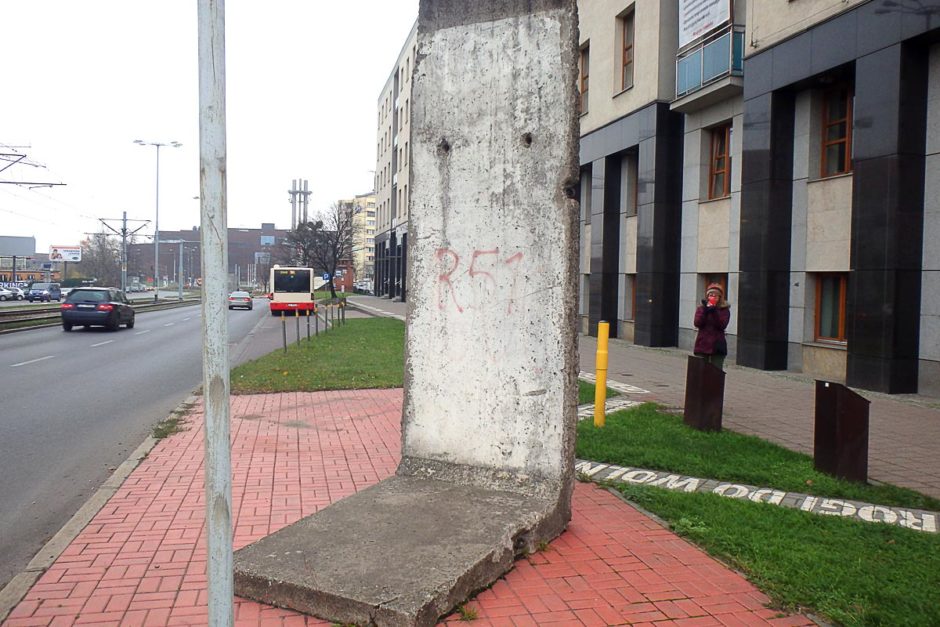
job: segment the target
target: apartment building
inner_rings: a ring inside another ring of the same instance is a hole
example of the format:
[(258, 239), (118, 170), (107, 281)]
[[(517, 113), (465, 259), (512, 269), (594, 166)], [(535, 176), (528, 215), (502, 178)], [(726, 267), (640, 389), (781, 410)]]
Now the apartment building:
[[(761, 369), (795, 371), (869, 390), (940, 395), (940, 247), (930, 244), (940, 239), (940, 0), (672, 0), (583, 0), (579, 2), (580, 38), (581, 187), (580, 331), (594, 335), (599, 321), (610, 321), (612, 335), (643, 346), (673, 346), (692, 351), (694, 310), (708, 282), (721, 282), (733, 309), (728, 333), (730, 362)], [(415, 34), (413, 30), (379, 99), (377, 294), (404, 298), (407, 203), (408, 106)]]
[(940, 393), (940, 249), (928, 244), (940, 234), (940, 26), (940, 2), (811, 0), (769, 3), (757, 1), (581, 2), (582, 183), (581, 330), (594, 334), (597, 320), (610, 320), (612, 333), (641, 345), (693, 347), (693, 313), (707, 282), (722, 282), (733, 306), (728, 349), (738, 364), (765, 369), (798, 371), (874, 391)]
[(405, 301), (407, 292), (407, 264), (410, 155), (410, 139), (411, 135), (410, 116), (412, 77), (416, 53), (417, 24), (415, 24), (405, 42), (393, 70), (379, 96), (377, 123), (377, 167), (375, 175), (376, 215), (374, 294)]
[(340, 206), (352, 213), (353, 236), (351, 260), (356, 283), (368, 281), (371, 285), (374, 281), (375, 255), (375, 240), (377, 223), (376, 196), (373, 191), (350, 199), (344, 199), (339, 201)]

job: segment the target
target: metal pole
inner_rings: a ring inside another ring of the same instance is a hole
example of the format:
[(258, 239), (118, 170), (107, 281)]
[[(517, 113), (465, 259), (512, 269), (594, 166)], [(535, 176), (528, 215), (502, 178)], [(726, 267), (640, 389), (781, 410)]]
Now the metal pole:
[(228, 262), (226, 184), (225, 54), (224, 0), (198, 0), (198, 46), (200, 111), (201, 241), (203, 257), (204, 295), (202, 302), (204, 400), (205, 404), (205, 491), (207, 538), (208, 624), (214, 627), (234, 625), (233, 597), (234, 593), (232, 534), (231, 465), (229, 414), (230, 389), (226, 287)]
[(155, 144), (156, 150), (156, 188), (155, 229), (154, 238), (155, 248), (154, 279), (154, 285), (155, 289), (154, 296), (154, 302), (157, 303), (159, 296), (159, 213), (159, 167), (160, 143)]
[(179, 259), (177, 275), (178, 289), (178, 300), (182, 301), (183, 299), (183, 245), (181, 242), (179, 245)]
[(300, 342), (300, 329), (299, 314), (299, 310), (295, 309), (295, 316), (296, 338), (296, 342), (299, 346)]
[(601, 320), (598, 324), (597, 337), (596, 366), (595, 396), (594, 413), (594, 427), (604, 427), (606, 416), (605, 412), (606, 398), (606, 387), (608, 364), (608, 349), (609, 323)]
[(286, 355), (288, 344), (287, 346), (286, 329), (286, 319), (284, 311), (281, 311), (282, 333), (283, 351)]
[(318, 337), (319, 333), (319, 315), (318, 308), (316, 304), (314, 304), (314, 311), (313, 309), (315, 320), (315, 336)]
[(127, 287), (126, 280), (127, 282), (127, 224), (126, 211), (123, 212), (121, 235), (122, 237), (121, 260), (121, 290), (126, 293)]
[(306, 332), (307, 340), (309, 343), (311, 337), (310, 330), (310, 310), (306, 310)]

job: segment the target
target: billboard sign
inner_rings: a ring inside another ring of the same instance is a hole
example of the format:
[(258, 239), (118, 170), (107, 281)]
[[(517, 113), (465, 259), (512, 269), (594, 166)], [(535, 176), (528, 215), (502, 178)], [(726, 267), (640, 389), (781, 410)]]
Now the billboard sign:
[(722, 25), (730, 23), (731, 17), (731, 0), (679, 0), (679, 45), (680, 49), (710, 31)]
[(73, 245), (53, 245), (49, 247), (49, 261), (81, 262), (81, 247)]

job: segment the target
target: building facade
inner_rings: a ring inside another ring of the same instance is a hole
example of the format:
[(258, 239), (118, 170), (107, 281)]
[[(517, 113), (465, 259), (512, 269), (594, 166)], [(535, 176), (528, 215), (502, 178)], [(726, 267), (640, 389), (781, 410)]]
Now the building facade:
[(696, 333), (691, 320), (707, 283), (721, 282), (732, 305), (728, 352), (738, 364), (764, 369), (797, 371), (873, 391), (940, 393), (940, 250), (929, 244), (940, 232), (940, 2), (797, 0), (785, 3), (620, 1), (580, 2), (582, 143), (581, 331), (594, 334), (598, 320), (611, 321), (611, 334), (640, 345), (692, 347)]
[[(261, 288), (267, 284), (273, 254), (286, 238), (288, 230), (275, 228), (274, 223), (262, 223), (261, 228), (228, 228), (228, 257), (230, 281), (233, 287)], [(175, 285), (181, 280), (186, 285), (196, 285), (201, 277), (201, 247), (199, 226), (189, 230), (173, 231), (160, 231), (159, 270), (160, 285)], [(133, 243), (128, 245), (128, 276), (140, 277), (141, 283), (148, 283), (153, 276), (154, 248), (153, 243)]]
[(363, 284), (367, 282), (370, 286), (374, 284), (375, 271), (375, 240), (377, 224), (376, 196), (373, 191), (350, 199), (344, 199), (338, 202), (341, 207), (352, 212), (352, 253), (351, 266), (353, 271), (355, 284)]
[[(729, 362), (761, 369), (794, 371), (875, 391), (940, 395), (940, 247), (930, 244), (940, 237), (940, 0), (791, 0), (787, 3), (732, 0), (583, 0), (579, 3), (581, 148), (580, 328), (595, 335), (598, 321), (609, 321), (612, 335), (642, 346), (674, 346), (691, 351), (695, 339), (694, 312), (707, 284), (721, 282), (733, 310), (728, 332)], [(379, 99), (376, 294), (405, 297), (410, 79), (414, 64), (413, 30)]]
[(375, 239), (375, 258), (374, 291), (376, 295), (405, 301), (407, 294), (407, 266), (410, 165), (410, 146), (411, 136), (410, 113), (413, 69), (415, 62), (417, 25), (415, 24), (405, 42), (391, 74), (379, 96), (377, 122), (377, 161), (375, 179), (377, 221)]

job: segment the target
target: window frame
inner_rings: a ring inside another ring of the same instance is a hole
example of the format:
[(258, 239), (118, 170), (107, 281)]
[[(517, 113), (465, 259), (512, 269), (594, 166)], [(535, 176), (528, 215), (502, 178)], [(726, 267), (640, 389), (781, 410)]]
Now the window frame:
[[(822, 95), (820, 143), (821, 147), (820, 160), (820, 178), (828, 178), (853, 172), (852, 154), (853, 118), (853, 110), (854, 92), (851, 86), (843, 84), (825, 90)], [(829, 173), (827, 169), (828, 163), (827, 157), (828, 147), (843, 144), (842, 150), (845, 161), (845, 169)], [(829, 120), (829, 103), (831, 95), (837, 92), (844, 92), (846, 116), (835, 120)], [(846, 131), (844, 136), (835, 140), (828, 140), (828, 129), (845, 122)]]
[(590, 59), (590, 47), (589, 43), (585, 43), (580, 49), (579, 58), (579, 111), (581, 115), (588, 113), (589, 97)]
[(635, 273), (626, 273), (626, 277), (629, 288), (630, 298), (629, 303), (630, 307), (630, 311), (625, 313), (625, 321), (634, 322), (636, 321), (636, 305), (637, 301), (636, 297), (637, 293), (637, 274)]
[[(635, 6), (631, 6), (620, 18), (621, 52), (620, 64), (621, 92), (634, 87), (635, 65), (635, 34), (636, 30), (635, 23)], [(629, 66), (629, 84), (627, 81), (627, 70)]]
[[(846, 331), (846, 310), (848, 274), (843, 272), (825, 272), (815, 274), (815, 285), (814, 342), (843, 345), (847, 344)], [(838, 290), (839, 319), (837, 337), (825, 336), (821, 334), (821, 321), (823, 278), (839, 277)]]
[(726, 302), (729, 300), (728, 286), (729, 278), (727, 273), (704, 273), (702, 276), (704, 283), (702, 287), (702, 294), (704, 295), (706, 287), (713, 283), (717, 283), (721, 286), (724, 297), (723, 297)]
[[(730, 122), (709, 129), (710, 144), (709, 157), (708, 200), (726, 198), (730, 196), (731, 168), (731, 153), (732, 123)], [(724, 176), (721, 190), (715, 190), (715, 180), (720, 174)], [(717, 151), (719, 137), (724, 140), (724, 152), (719, 155)], [(724, 158), (724, 168), (718, 168), (716, 164), (720, 158)]]

